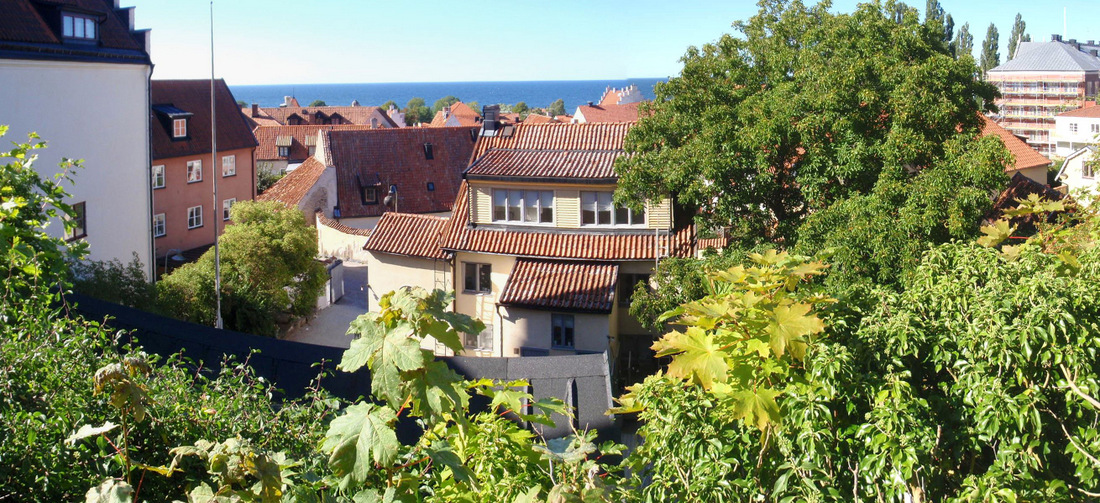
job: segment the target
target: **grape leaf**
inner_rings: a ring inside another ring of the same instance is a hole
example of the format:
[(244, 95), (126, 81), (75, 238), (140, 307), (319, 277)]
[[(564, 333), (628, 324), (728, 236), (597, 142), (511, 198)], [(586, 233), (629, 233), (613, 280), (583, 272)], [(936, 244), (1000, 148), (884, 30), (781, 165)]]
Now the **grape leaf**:
[(349, 476), (358, 483), (363, 483), (375, 464), (384, 465), (391, 465), (397, 457), (400, 446), (392, 426), (396, 421), (396, 414), (391, 408), (368, 403), (359, 403), (348, 407), (344, 414), (336, 418), (331, 422), (322, 446), (323, 450), (330, 452), (329, 463), (335, 474), (342, 477)]

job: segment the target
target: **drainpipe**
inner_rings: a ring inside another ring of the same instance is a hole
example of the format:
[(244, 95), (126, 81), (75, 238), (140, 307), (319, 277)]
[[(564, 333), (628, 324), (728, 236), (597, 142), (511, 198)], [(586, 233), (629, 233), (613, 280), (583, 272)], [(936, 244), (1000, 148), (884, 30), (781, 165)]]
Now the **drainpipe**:
[(151, 169), (153, 159), (152, 146), (151, 119), (148, 115), (151, 109), (151, 78), (154, 65), (150, 62), (148, 66), (146, 78), (145, 105), (146, 118), (144, 122), (146, 142), (145, 143), (147, 164), (145, 168), (146, 178), (147, 203), (149, 212), (146, 219), (147, 235), (149, 240), (150, 266), (148, 267), (150, 282), (156, 284), (156, 250), (155, 239), (152, 226), (152, 217), (155, 211)]
[(496, 304), (496, 311), (497, 311), (500, 334), (499, 356), (503, 358), (503, 339), (504, 341), (503, 332), (503, 316), (500, 310), (501, 306), (500, 304)]

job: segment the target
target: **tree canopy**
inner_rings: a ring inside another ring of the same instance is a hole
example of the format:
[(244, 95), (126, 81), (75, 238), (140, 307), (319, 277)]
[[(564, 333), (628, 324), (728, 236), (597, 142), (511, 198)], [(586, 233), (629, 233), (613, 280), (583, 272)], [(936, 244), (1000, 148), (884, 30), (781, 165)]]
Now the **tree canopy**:
[(1021, 14), (1017, 12), (1007, 47), (1008, 51), (1006, 55), (1006, 60), (1010, 60), (1015, 56), (1017, 48), (1020, 42), (1030, 41), (1030, 37), (1025, 32), (1026, 28), (1026, 24), (1023, 20)]
[(564, 105), (564, 101), (562, 99), (558, 99), (553, 102), (550, 105), (547, 109), (547, 114), (552, 117), (555, 117), (559, 115), (565, 115), (566, 113)]
[(790, 244), (805, 217), (851, 197), (870, 194), (883, 178), (903, 181), (909, 173), (951, 161), (946, 148), (953, 137), (972, 139), (979, 134), (979, 112), (995, 98), (995, 87), (974, 80), (973, 60), (952, 58), (938, 23), (920, 24), (917, 11), (893, 3), (860, 5), (852, 14), (831, 14), (826, 5), (807, 7), (799, 2), (769, 0), (751, 20), (733, 25), (742, 36), (726, 35), (713, 44), (688, 49), (680, 75), (656, 86), (656, 99), (626, 138), (626, 149), (634, 155), (620, 157), (616, 166), (620, 179), (619, 199), (630, 204), (675, 193), (679, 203), (698, 208), (709, 222), (734, 228), (734, 234)]
[(323, 100), (317, 99), (310, 102), (308, 106), (313, 107), (322, 107), (327, 106), (326, 102)]
[(982, 50), (980, 56), (980, 68), (983, 78), (986, 71), (1000, 65), (999, 40), (999, 34), (995, 25), (992, 23), (988, 26), (986, 37), (982, 44)]
[(973, 36), (969, 31), (969, 23), (965, 23), (960, 29), (954, 42), (955, 49), (954, 54), (959, 58), (966, 56), (973, 58)]
[(435, 113), (436, 114), (444, 108), (452, 105), (457, 102), (462, 101), (457, 97), (452, 95), (448, 95), (448, 96), (438, 99), (433, 105), (431, 109), (431, 113), (434, 118)]

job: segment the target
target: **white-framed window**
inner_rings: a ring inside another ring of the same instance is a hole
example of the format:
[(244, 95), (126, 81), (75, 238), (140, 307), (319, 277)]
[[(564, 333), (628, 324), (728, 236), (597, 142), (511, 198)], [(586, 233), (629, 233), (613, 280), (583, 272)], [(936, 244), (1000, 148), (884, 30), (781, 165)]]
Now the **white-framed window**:
[(1078, 131), (1078, 124), (1076, 123), (1071, 122), (1070, 124), (1069, 122), (1069, 129), (1071, 133), (1077, 133)]
[(554, 191), (550, 190), (493, 189), (493, 221), (521, 222), (526, 223), (553, 223)]
[(198, 228), (203, 226), (203, 219), (202, 206), (196, 206), (188, 208), (188, 229)]
[(187, 182), (192, 183), (201, 182), (203, 177), (202, 168), (202, 160), (187, 161)]
[(74, 214), (70, 220), (73, 225), (72, 229), (68, 231), (67, 238), (70, 240), (76, 240), (87, 236), (86, 202), (78, 202), (71, 206)]
[(572, 349), (575, 347), (574, 334), (574, 316), (570, 314), (563, 314), (553, 313), (551, 316), (552, 325), (551, 342), (551, 348)]
[(1087, 179), (1094, 179), (1094, 167), (1091, 161), (1086, 161), (1082, 163), (1082, 178)]
[(236, 176), (235, 155), (222, 156), (222, 171), (223, 177)]
[(152, 186), (154, 189), (165, 188), (165, 165), (156, 165), (152, 167)]
[(281, 157), (288, 157), (289, 155), (289, 147), (287, 146), (282, 146), (278, 147), (278, 156)]
[(230, 219), (230, 210), (233, 204), (235, 204), (236, 200), (235, 198), (231, 198), (223, 200), (223, 221), (226, 221)]
[(153, 216), (153, 231), (154, 237), (161, 237), (166, 235), (166, 216), (164, 213), (160, 213)]
[(91, 17), (77, 14), (65, 13), (62, 16), (62, 30), (64, 38), (69, 38), (93, 41), (97, 39), (97, 21)]
[(464, 292), (469, 293), (491, 293), (492, 289), (491, 280), (491, 265), (478, 263), (465, 263), (464, 270)]
[(1100, 124), (1094, 123), (1090, 125), (1090, 132), (1096, 134), (1096, 133), (1100, 133)]
[(493, 351), (493, 324), (486, 324), (484, 330), (479, 333), (469, 334), (464, 334), (464, 347), (468, 349), (479, 351)]
[(584, 191), (580, 192), (581, 200), (581, 225), (608, 225), (631, 226), (646, 225), (646, 213), (644, 209), (637, 212), (629, 208), (614, 205), (612, 192), (593, 192)]
[(173, 138), (183, 138), (187, 136), (187, 119), (173, 119)]

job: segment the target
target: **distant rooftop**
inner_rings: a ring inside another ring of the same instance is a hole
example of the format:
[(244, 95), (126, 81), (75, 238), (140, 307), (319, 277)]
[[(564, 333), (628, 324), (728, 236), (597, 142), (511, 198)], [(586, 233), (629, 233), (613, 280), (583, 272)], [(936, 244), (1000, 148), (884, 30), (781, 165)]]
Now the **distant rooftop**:
[(1047, 42), (1021, 42), (1015, 58), (1008, 61), (988, 71), (992, 72), (1041, 71), (1067, 71), (1074, 72), (1083, 71), (1087, 72), (1100, 71), (1100, 58), (1079, 50), (1077, 45), (1055, 40)]

